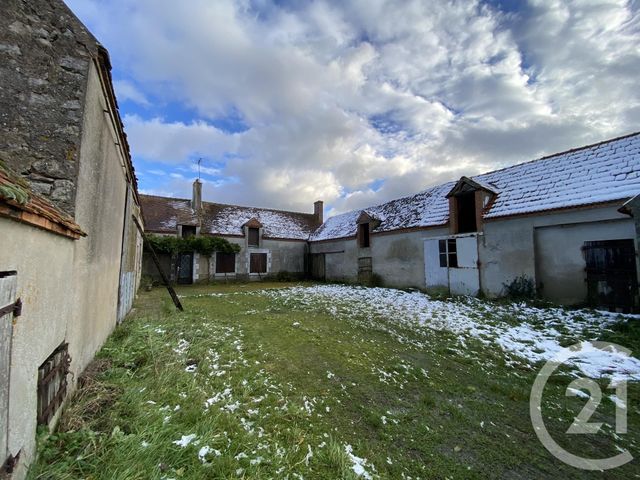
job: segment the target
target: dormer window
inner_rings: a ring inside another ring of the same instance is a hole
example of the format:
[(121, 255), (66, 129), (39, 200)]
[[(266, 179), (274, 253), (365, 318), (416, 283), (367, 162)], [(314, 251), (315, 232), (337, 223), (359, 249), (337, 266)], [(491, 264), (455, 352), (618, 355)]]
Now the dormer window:
[(462, 177), (447, 196), (449, 200), (449, 209), (450, 231), (453, 234), (471, 233), (482, 231), (483, 211), (490, 207), (491, 201), (497, 196), (497, 192), (493, 186), (485, 182), (476, 181), (466, 177)]
[(248, 230), (248, 245), (252, 247), (259, 247), (259, 228), (249, 227)]
[(464, 233), (475, 232), (478, 230), (476, 216), (476, 196), (475, 192), (466, 193), (455, 196), (458, 225), (458, 229), (457, 233)]
[(360, 248), (370, 248), (370, 223), (362, 223), (358, 225), (358, 234), (359, 244)]
[(187, 237), (195, 236), (197, 232), (195, 226), (182, 225), (182, 238), (189, 238)]

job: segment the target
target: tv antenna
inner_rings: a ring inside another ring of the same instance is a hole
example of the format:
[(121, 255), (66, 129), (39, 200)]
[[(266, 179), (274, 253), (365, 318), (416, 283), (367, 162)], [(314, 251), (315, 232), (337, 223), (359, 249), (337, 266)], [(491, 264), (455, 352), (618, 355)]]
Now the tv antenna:
[(198, 180), (200, 180), (201, 174), (200, 170), (201, 168), (202, 157), (200, 157), (197, 162), (198, 166)]

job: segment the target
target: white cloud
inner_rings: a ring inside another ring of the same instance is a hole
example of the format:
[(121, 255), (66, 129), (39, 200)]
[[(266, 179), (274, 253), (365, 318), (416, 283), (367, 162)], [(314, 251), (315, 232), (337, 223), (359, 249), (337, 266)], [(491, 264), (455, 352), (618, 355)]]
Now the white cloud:
[[(323, 198), (337, 211), (369, 205), (441, 182), (628, 132), (640, 123), (640, 93), (637, 88), (637, 74), (640, 69), (640, 17), (637, 3), (620, 0), (566, 1), (531, 0), (515, 13), (504, 13), (479, 1), (458, 2), (369, 0), (297, 2), (285, 7), (265, 1), (233, 0), (176, 2), (168, 0), (75, 0), (68, 2), (110, 50), (114, 67), (134, 82), (117, 85), (119, 95), (142, 104), (149, 98), (181, 103), (198, 114), (192, 120), (175, 121), (126, 115), (125, 124), (135, 157), (166, 164), (185, 165), (200, 156), (225, 164), (209, 173), (229, 177), (234, 183), (205, 184), (204, 195), (213, 200), (308, 210), (315, 199)], [(214, 126), (231, 113), (240, 117), (249, 129), (234, 135)], [(157, 190), (191, 192), (186, 180), (170, 179)], [(382, 188), (374, 193), (369, 184), (383, 178)]]
[(149, 106), (150, 104), (149, 100), (146, 97), (135, 85), (128, 81), (124, 80), (114, 80), (114, 87), (118, 100), (121, 101), (129, 100), (143, 106)]

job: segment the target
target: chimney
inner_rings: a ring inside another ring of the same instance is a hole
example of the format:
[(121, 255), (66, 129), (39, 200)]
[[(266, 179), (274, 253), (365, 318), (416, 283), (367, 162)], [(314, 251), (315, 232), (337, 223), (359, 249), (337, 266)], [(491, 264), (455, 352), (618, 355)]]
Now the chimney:
[(322, 224), (323, 222), (323, 201), (319, 200), (319, 201), (314, 202), (314, 213), (315, 219), (318, 224)]
[(202, 209), (202, 184), (200, 180), (196, 179), (193, 183), (192, 205), (192, 209), (198, 212)]

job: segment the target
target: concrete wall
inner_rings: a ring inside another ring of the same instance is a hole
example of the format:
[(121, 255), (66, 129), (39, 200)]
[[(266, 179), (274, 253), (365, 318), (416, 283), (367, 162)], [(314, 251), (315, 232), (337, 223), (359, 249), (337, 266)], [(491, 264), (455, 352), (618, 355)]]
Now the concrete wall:
[[(13, 339), (10, 391), (10, 424), (9, 447), (12, 454), (22, 451), (19, 469), (13, 478), (21, 479), (35, 453), (37, 369), (56, 347), (64, 341), (68, 342), (72, 374), (68, 378), (71, 392), (79, 376), (116, 325), (122, 254), (123, 232), (131, 230), (131, 216), (125, 214), (125, 199), (133, 194), (127, 180), (122, 151), (118, 147), (110, 117), (103, 112), (107, 109), (96, 67), (92, 61), (89, 68), (87, 81), (75, 198), (75, 220), (88, 235), (84, 238), (73, 240), (0, 218), (3, 239), (10, 239), (0, 250), (0, 270), (18, 270), (18, 294), (25, 303), (24, 313), (16, 323)], [(134, 248), (128, 253), (125, 271), (139, 272), (138, 239), (133, 239)], [(130, 215), (135, 215), (137, 206), (131, 206)]]
[(509, 283), (515, 278), (523, 275), (530, 278), (538, 284), (542, 281), (544, 287), (541, 293), (546, 298), (567, 304), (584, 302), (586, 298), (586, 287), (584, 283), (584, 272), (585, 264), (580, 248), (585, 241), (618, 238), (633, 238), (633, 221), (628, 217), (616, 211), (616, 207), (605, 207), (517, 217), (484, 222), (484, 232), (479, 241), (480, 280), (482, 292), (490, 296), (500, 296), (503, 292), (505, 283)]
[[(0, 228), (3, 238), (19, 239), (19, 241), (4, 242), (0, 251), (0, 271), (17, 270), (17, 296), (23, 300), (23, 314), (16, 319), (13, 331), (9, 393), (9, 436), (8, 441), (9, 453), (14, 455), (22, 450), (18, 469), (12, 478), (24, 478), (27, 466), (35, 456), (35, 448), (38, 368), (57, 346), (67, 339), (68, 327), (77, 320), (74, 302), (70, 300), (69, 292), (73, 283), (74, 261), (76, 241), (0, 217)], [(77, 376), (82, 371), (74, 360), (71, 371)]]
[(416, 287), (423, 288), (425, 284), (424, 261), (424, 238), (448, 235), (448, 227), (393, 233), (375, 234), (370, 235), (370, 248), (360, 248), (355, 238), (310, 243), (310, 254), (325, 254), (325, 268), (326, 280), (355, 282), (358, 278), (358, 258), (365, 257), (372, 257), (372, 272), (381, 276), (385, 285), (395, 287)]

